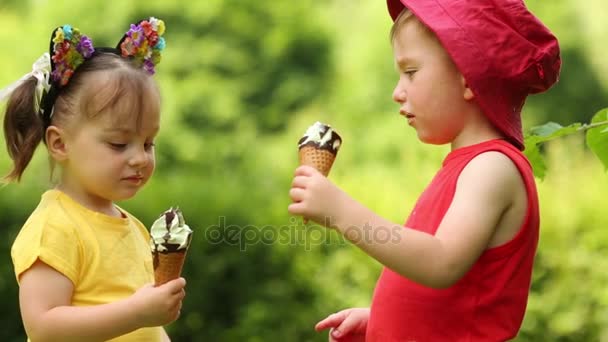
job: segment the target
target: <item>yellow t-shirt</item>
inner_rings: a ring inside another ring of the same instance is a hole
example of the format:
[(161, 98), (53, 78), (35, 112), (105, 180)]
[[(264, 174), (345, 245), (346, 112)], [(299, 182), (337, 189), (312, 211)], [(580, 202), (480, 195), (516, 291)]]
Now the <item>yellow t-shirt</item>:
[[(134, 217), (121, 209), (127, 218), (116, 218), (89, 210), (58, 190), (49, 190), (43, 194), (38, 206), (28, 219), (19, 233), (12, 247), (11, 254), (17, 279), (38, 259), (50, 266), (70, 279), (74, 286), (72, 306), (89, 306), (109, 303), (128, 297), (145, 284), (154, 281), (151, 251), (149, 245), (149, 233), (143, 224)], [(134, 341), (161, 341), (161, 327), (139, 329), (112, 340), (121, 342)]]

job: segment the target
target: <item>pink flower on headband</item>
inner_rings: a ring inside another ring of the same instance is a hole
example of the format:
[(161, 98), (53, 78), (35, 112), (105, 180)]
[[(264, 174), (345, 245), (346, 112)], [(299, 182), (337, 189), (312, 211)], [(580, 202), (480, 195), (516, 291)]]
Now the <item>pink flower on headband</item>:
[(140, 25), (145, 35), (148, 36), (153, 32), (152, 24), (148, 21), (143, 21)]

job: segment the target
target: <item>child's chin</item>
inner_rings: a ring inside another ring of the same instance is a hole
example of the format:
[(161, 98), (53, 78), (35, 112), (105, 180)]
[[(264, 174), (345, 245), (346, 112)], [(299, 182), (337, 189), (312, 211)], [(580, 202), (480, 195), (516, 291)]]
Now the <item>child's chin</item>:
[(114, 199), (113, 197), (112, 201), (123, 201), (128, 200), (132, 198), (138, 193), (139, 189), (132, 189), (134, 190), (125, 191), (115, 194)]

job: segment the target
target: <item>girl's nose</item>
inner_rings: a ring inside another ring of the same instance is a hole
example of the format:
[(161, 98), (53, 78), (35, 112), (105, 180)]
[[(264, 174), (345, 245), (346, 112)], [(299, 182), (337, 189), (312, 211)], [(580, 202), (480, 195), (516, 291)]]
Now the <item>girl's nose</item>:
[(133, 154), (129, 160), (129, 164), (134, 167), (142, 167), (146, 166), (149, 162), (149, 158), (148, 154), (143, 147), (141, 148), (137, 148), (133, 153)]

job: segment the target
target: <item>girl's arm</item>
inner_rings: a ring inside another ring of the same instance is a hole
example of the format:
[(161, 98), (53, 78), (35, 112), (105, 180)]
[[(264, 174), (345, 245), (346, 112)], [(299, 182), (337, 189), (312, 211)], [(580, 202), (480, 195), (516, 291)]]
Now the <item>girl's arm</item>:
[(128, 298), (111, 303), (93, 306), (81, 307), (71, 306), (71, 300), (74, 288), (72, 282), (66, 277), (38, 259), (20, 278), (20, 289), (19, 296), (21, 312), (26, 332), (32, 341), (85, 341), (90, 342), (108, 340), (130, 332), (142, 327), (163, 325), (172, 321), (177, 318), (184, 293), (183, 288), (186, 282), (181, 278), (155, 288), (150, 285), (144, 287)]
[[(523, 186), (519, 173), (512, 162), (505, 156), (497, 152), (488, 152), (475, 157), (463, 170), (458, 180), (455, 194), (451, 204), (434, 236), (414, 229), (404, 229), (403, 226), (384, 219), (350, 197), (315, 170), (309, 167), (297, 168), (290, 195), (295, 203), (290, 205), (289, 210), (292, 214), (302, 215), (322, 224), (337, 229), (349, 240), (384, 265), (405, 277), (430, 287), (443, 288), (451, 286), (465, 274), (488, 246), (496, 231), (499, 221), (507, 209), (512, 205), (517, 189), (521, 190)], [(522, 222), (516, 222), (514, 226), (519, 227)], [(513, 232), (505, 241), (515, 236)]]
[(162, 342), (171, 342), (171, 340), (167, 333), (165, 329), (163, 327), (162, 332)]

